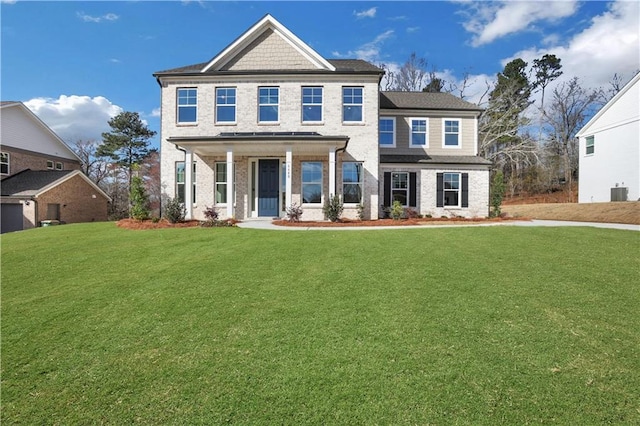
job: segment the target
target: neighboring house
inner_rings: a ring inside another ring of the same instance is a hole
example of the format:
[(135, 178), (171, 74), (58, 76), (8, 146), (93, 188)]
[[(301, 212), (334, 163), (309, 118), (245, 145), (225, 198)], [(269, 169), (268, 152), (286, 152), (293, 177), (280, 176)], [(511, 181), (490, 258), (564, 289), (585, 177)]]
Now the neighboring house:
[(0, 131), (0, 209), (1, 220), (0, 233), (37, 227), (43, 220), (56, 220), (67, 223), (107, 220), (107, 212), (109, 197), (80, 171), (81, 161), (51, 129), (47, 126), (21, 102), (1, 102), (0, 107), (1, 126)]
[(161, 166), (162, 183), (169, 197), (177, 197), (184, 201), (188, 218), (202, 218), (204, 208), (215, 206), (223, 218), (285, 217), (286, 208), (294, 204), (302, 206), (305, 220), (323, 220), (322, 205), (334, 194), (340, 195), (344, 203), (344, 217), (357, 217), (359, 204), (364, 207), (364, 217), (374, 219), (384, 216), (384, 208), (395, 199), (423, 214), (466, 216), (487, 216), (488, 210), (489, 162), (477, 156), (477, 121), (480, 109), (449, 94), (379, 92), (379, 83), (385, 71), (365, 61), (346, 59), (325, 59), (268, 14), (210, 61), (154, 73), (161, 88)]
[(579, 139), (579, 180), (578, 199), (579, 203), (620, 201), (634, 201), (640, 199), (640, 73), (638, 73), (576, 134)]

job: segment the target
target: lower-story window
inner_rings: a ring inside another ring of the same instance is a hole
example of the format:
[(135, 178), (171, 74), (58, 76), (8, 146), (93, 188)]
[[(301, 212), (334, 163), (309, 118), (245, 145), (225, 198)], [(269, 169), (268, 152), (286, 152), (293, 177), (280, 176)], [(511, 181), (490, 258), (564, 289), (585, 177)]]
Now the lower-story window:
[(343, 203), (361, 203), (362, 199), (363, 171), (362, 163), (352, 162), (343, 162)]
[(448, 173), (437, 173), (437, 207), (468, 207), (468, 173), (446, 172)]
[(215, 200), (216, 204), (227, 204), (227, 164), (222, 162), (216, 162), (215, 165)]
[(322, 162), (302, 162), (302, 203), (312, 203), (316, 204), (321, 203), (322, 195)]
[[(185, 201), (185, 162), (176, 162), (176, 196), (183, 204)], [(196, 204), (196, 163), (193, 163), (192, 184), (192, 202)]]
[(408, 206), (409, 177), (407, 172), (393, 172), (391, 175), (391, 201), (392, 205), (395, 201), (399, 201), (403, 206)]

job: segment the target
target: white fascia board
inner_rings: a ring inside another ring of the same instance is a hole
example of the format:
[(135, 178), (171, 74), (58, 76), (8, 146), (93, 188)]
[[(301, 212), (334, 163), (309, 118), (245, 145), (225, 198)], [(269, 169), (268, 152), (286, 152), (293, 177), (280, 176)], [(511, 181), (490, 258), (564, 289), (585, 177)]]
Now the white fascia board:
[(600, 109), (578, 132), (575, 137), (582, 137), (587, 135), (590, 127), (613, 105), (632, 88), (640, 79), (640, 72), (638, 72), (621, 90)]
[(211, 69), (219, 70), (231, 60), (238, 53), (248, 45), (267, 29), (270, 28), (280, 36), (318, 68), (335, 71), (335, 67), (296, 36), (269, 14), (244, 33), (208, 63), (201, 71), (203, 74)]

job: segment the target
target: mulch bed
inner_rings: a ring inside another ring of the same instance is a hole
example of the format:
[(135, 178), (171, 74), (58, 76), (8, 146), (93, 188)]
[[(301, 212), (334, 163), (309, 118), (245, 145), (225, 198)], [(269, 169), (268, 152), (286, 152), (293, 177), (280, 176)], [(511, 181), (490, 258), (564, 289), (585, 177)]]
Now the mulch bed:
[[(359, 220), (343, 219), (338, 222), (320, 221), (310, 221), (290, 222), (286, 220), (274, 220), (272, 223), (279, 226), (298, 227), (343, 227), (364, 226), (368, 227), (403, 226), (434, 225), (455, 225), (474, 224), (502, 222), (516, 220), (529, 220), (525, 218), (515, 218), (503, 217), (501, 218), (473, 218), (469, 219), (459, 218), (422, 218), (395, 220), (391, 219), (365, 220)], [(198, 227), (201, 221), (193, 220), (177, 223), (171, 223), (163, 218), (157, 222), (149, 220), (122, 219), (115, 224), (119, 227), (124, 229), (139, 230)]]

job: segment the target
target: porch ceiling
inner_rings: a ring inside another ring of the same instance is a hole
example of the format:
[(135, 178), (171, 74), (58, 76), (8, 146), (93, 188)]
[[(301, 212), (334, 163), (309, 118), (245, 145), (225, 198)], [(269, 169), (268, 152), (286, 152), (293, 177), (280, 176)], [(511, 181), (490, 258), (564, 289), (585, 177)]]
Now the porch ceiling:
[(278, 132), (276, 133), (223, 133), (216, 136), (194, 137), (171, 137), (166, 140), (180, 148), (189, 150), (199, 155), (206, 156), (224, 155), (230, 150), (236, 155), (267, 156), (283, 156), (289, 147), (293, 154), (322, 155), (327, 155), (330, 149), (339, 149), (346, 148), (349, 140), (348, 136), (339, 135), (335, 136), (327, 136), (318, 134), (314, 132)]

